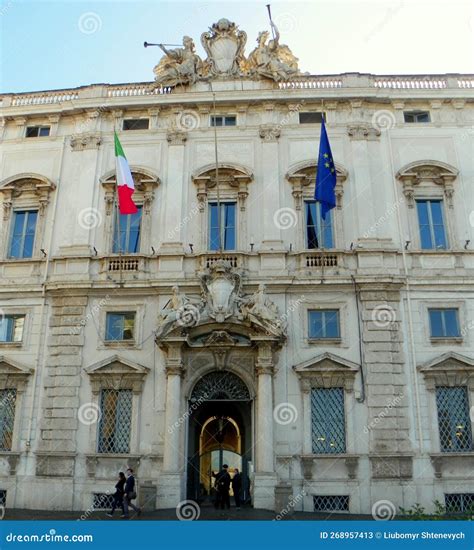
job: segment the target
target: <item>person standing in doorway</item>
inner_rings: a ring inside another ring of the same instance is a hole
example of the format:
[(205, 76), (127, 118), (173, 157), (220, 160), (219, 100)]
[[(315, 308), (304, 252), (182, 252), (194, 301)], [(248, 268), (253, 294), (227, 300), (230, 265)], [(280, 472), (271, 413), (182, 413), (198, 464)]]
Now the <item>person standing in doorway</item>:
[(123, 502), (124, 498), (124, 489), (126, 482), (126, 478), (124, 472), (119, 472), (119, 477), (115, 487), (116, 490), (113, 496), (114, 500), (111, 511), (105, 515), (112, 517), (116, 508), (120, 506), (122, 509), (122, 513), (125, 514)]
[(133, 473), (133, 469), (129, 468), (127, 471), (127, 477), (124, 490), (124, 500), (123, 498), (124, 513), (121, 517), (125, 519), (129, 519), (129, 507), (132, 508), (139, 516), (141, 513), (141, 509), (130, 502), (135, 499), (137, 495), (135, 489), (135, 479)]
[(234, 474), (231, 482), (235, 501), (236, 508), (240, 510), (241, 504), (241, 500), (242, 478), (238, 468), (234, 468)]
[(216, 479), (216, 489), (217, 493), (216, 506), (218, 509), (219, 507), (223, 510), (225, 508), (230, 509), (230, 499), (229, 492), (231, 480), (230, 474), (228, 472), (228, 465), (224, 464), (221, 471), (217, 474)]

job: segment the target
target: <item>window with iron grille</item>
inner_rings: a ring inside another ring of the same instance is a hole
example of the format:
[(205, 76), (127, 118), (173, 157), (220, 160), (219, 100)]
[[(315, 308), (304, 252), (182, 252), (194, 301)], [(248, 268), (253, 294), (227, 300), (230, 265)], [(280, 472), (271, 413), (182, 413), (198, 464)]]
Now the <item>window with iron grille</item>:
[(106, 333), (105, 340), (110, 341), (117, 341), (134, 340), (135, 336), (135, 312), (119, 312), (115, 313), (109, 312), (106, 315)]
[(0, 391), (0, 451), (10, 451), (12, 448), (13, 433), (15, 413), (16, 395), (16, 389), (5, 389)]
[(436, 396), (441, 452), (468, 452), (473, 450), (468, 394), (467, 387), (436, 387)]
[(2, 317), (0, 315), (0, 341), (5, 343), (10, 342), (21, 342), (23, 337), (23, 331), (24, 327), (25, 315), (6, 315)]
[(130, 445), (131, 422), (132, 410), (132, 390), (124, 390), (102, 389), (100, 397), (100, 417), (98, 447), (98, 453), (128, 453)]
[(445, 503), (446, 513), (474, 512), (474, 493), (455, 493), (451, 494), (445, 494)]
[(0, 488), (0, 506), (6, 506), (6, 504), (7, 490), (1, 490)]
[(340, 387), (335, 388), (312, 388), (311, 393), (312, 440), (312, 452), (316, 454), (346, 453), (345, 430), (344, 389)]
[(459, 338), (461, 335), (459, 325), (459, 310), (456, 308), (431, 308), (427, 311), (429, 312), (430, 328), (430, 332), (431, 338)]
[(93, 496), (93, 506), (92, 506), (94, 510), (98, 510), (111, 509), (114, 502), (114, 498), (112, 494), (104, 493), (94, 493)]
[(313, 495), (314, 511), (349, 511), (349, 495)]

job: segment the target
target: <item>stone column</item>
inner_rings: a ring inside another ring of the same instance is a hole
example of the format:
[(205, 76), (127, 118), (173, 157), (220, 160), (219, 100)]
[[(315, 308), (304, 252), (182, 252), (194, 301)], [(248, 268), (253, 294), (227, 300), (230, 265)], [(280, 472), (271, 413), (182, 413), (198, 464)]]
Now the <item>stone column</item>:
[(275, 505), (275, 488), (277, 481), (274, 464), (273, 409), (273, 397), (272, 380), (274, 367), (273, 363), (271, 343), (262, 341), (258, 346), (258, 355), (256, 365), (256, 371), (258, 379), (257, 390), (256, 429), (256, 441), (255, 445), (256, 455), (256, 469), (254, 483), (253, 503), (255, 508), (274, 509)]
[(166, 347), (166, 376), (167, 374), (165, 408), (165, 425), (163, 431), (164, 446), (163, 457), (163, 469), (158, 482), (158, 508), (174, 508), (183, 498), (183, 485), (184, 453), (182, 442), (182, 429), (183, 423), (179, 421), (181, 413), (181, 379), (184, 373), (181, 352), (182, 343), (174, 343)]

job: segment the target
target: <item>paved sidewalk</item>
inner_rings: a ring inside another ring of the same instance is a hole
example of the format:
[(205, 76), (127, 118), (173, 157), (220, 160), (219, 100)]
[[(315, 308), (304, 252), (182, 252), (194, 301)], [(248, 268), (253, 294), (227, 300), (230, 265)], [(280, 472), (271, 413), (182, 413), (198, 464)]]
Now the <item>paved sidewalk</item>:
[[(78, 520), (123, 521), (120, 517), (120, 511), (116, 511), (113, 518), (106, 517), (106, 511), (55, 511), (12, 509), (6, 509), (4, 520)], [(252, 508), (243, 508), (239, 510), (232, 508), (227, 511), (220, 511), (208, 506), (203, 506), (200, 510), (199, 520), (275, 520), (275, 512), (264, 510), (256, 510)], [(292, 515), (285, 515), (284, 520), (373, 520), (372, 516), (332, 513), (296, 512)], [(152, 520), (178, 520), (175, 509), (168, 509), (145, 512), (139, 517), (131, 514), (131, 519), (135, 521)]]

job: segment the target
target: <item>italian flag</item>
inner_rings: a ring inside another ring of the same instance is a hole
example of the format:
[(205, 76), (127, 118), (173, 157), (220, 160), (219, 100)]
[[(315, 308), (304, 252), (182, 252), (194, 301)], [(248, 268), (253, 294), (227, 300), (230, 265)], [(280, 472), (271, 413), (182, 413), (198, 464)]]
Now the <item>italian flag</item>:
[(135, 190), (134, 183), (129, 166), (122, 147), (116, 132), (114, 132), (115, 153), (116, 163), (116, 177), (119, 208), (120, 215), (135, 214), (138, 210), (133, 201), (132, 196)]

